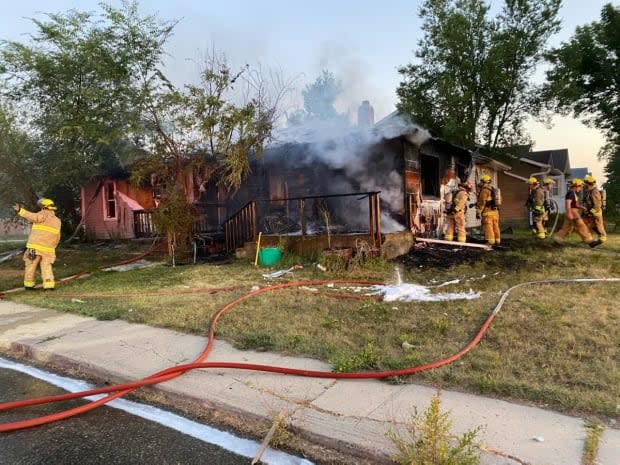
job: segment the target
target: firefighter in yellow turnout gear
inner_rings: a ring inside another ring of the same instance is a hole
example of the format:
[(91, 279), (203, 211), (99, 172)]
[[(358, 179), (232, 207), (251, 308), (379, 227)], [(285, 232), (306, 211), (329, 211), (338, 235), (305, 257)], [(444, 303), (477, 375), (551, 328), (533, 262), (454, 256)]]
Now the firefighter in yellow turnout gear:
[(605, 229), (602, 211), (603, 209), (603, 201), (601, 192), (596, 186), (596, 180), (593, 176), (589, 175), (584, 178), (583, 214), (582, 216), (584, 221), (589, 228), (597, 234), (599, 243), (606, 243), (607, 237)]
[(530, 210), (532, 215), (532, 232), (540, 239), (545, 239), (546, 235), (546, 231), (543, 223), (545, 218), (545, 210), (544, 205), (545, 197), (545, 193), (543, 189), (540, 185), (538, 179), (534, 177), (530, 177), (527, 181), (529, 188), (528, 198), (526, 204)]
[(444, 237), (445, 240), (452, 241), (456, 229), (457, 239), (458, 242), (466, 242), (466, 224), (465, 213), (467, 209), (469, 198), (469, 193), (473, 190), (473, 185), (469, 180), (459, 184), (459, 187), (453, 194), (450, 208), (446, 212), (446, 222), (447, 228)]
[(44, 290), (52, 290), (56, 287), (52, 267), (56, 257), (55, 250), (60, 240), (61, 220), (55, 216), (56, 206), (52, 200), (44, 198), (37, 201), (41, 211), (34, 213), (26, 210), (16, 203), (13, 207), (17, 214), (21, 217), (32, 223), (32, 229), (26, 244), (26, 251), (24, 255), (25, 268), (24, 277), (24, 288), (29, 289), (34, 289), (36, 282), (36, 269), (40, 266)]
[(599, 240), (593, 240), (592, 236), (588, 228), (582, 218), (582, 206), (580, 198), (583, 183), (582, 179), (576, 178), (572, 180), (570, 189), (565, 196), (565, 208), (566, 212), (564, 222), (561, 228), (555, 235), (554, 240), (556, 244), (562, 244), (567, 235), (574, 231), (579, 235), (583, 242), (587, 243), (591, 247), (595, 247), (603, 243)]
[(490, 184), (492, 178), (488, 175), (483, 175), (480, 179), (480, 190), (479, 190), (476, 204), (477, 214), (481, 219), (481, 222), (487, 244), (492, 245), (496, 245), (501, 243), (500, 229), (499, 224), (499, 206), (497, 200), (497, 193), (494, 193), (494, 189)]

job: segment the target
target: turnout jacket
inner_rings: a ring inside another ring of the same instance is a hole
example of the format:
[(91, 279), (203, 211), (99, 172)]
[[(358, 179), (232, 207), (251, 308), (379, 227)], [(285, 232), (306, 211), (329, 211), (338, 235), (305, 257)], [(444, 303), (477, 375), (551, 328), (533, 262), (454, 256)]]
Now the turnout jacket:
[(534, 213), (541, 216), (544, 212), (545, 192), (540, 186), (530, 190), (528, 197), (527, 205), (530, 209), (534, 211)]
[(55, 258), (55, 249), (60, 240), (61, 221), (52, 210), (44, 209), (36, 213), (28, 211), (21, 207), (17, 214), (21, 217), (32, 223), (32, 229), (27, 241), (26, 248), (35, 250), (37, 255)]
[(485, 185), (480, 188), (477, 200), (476, 206), (478, 213), (483, 214), (487, 213), (493, 210), (497, 210), (497, 208), (494, 204), (493, 199), (493, 194), (492, 187)]
[(585, 190), (583, 201), (584, 205), (584, 216), (591, 216), (598, 217), (602, 216), (602, 198), (601, 193), (595, 186), (594, 188)]

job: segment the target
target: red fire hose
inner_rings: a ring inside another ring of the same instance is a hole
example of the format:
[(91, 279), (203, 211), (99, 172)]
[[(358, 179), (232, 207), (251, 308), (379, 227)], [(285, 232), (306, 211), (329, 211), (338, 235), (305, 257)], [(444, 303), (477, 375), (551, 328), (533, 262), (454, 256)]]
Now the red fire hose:
[(345, 379), (373, 379), (411, 375), (446, 365), (457, 360), (472, 349), (480, 341), (511, 291), (522, 286), (533, 284), (610, 281), (620, 281), (620, 278), (564, 279), (537, 281), (517, 284), (503, 293), (497, 305), (487, 317), (473, 338), (459, 351), (447, 357), (431, 362), (403, 369), (373, 372), (339, 373), (328, 371), (307, 370), (238, 362), (203, 362), (212, 350), (217, 323), (220, 317), (242, 302), (261, 294), (282, 289), (313, 285), (321, 285), (329, 283), (342, 284), (375, 285), (380, 284), (376, 282), (339, 280), (315, 280), (283, 283), (255, 290), (230, 302), (219, 310), (210, 322), (208, 333), (208, 342), (203, 351), (192, 363), (180, 365), (163, 370), (138, 381), (79, 392), (19, 401), (8, 402), (0, 404), (0, 411), (103, 394), (109, 394), (98, 400), (64, 411), (40, 417), (9, 423), (0, 424), (0, 432), (8, 432), (46, 424), (92, 410), (140, 387), (160, 383), (177, 377), (189, 370), (201, 368), (222, 368), (252, 370), (318, 378)]

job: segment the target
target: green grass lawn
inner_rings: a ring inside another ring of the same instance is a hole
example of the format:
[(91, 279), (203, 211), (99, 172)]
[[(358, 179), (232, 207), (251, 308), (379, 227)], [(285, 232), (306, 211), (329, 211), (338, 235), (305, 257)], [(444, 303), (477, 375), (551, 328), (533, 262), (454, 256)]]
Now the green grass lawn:
[[(221, 318), (216, 335), (242, 349), (265, 350), (308, 356), (328, 361), (336, 371), (383, 370), (408, 367), (445, 357), (461, 349), (473, 336), (506, 289), (518, 283), (541, 280), (585, 278), (620, 278), (620, 235), (612, 234), (606, 244), (594, 250), (572, 241), (562, 248), (518, 234), (506, 238), (507, 250), (456, 253), (436, 250), (435, 257), (448, 257), (452, 266), (439, 266), (419, 260), (423, 253), (412, 252), (415, 260), (387, 262), (381, 258), (347, 268), (331, 266), (332, 271), (322, 272), (312, 263), (302, 261), (303, 269), (273, 281), (277, 283), (318, 279), (395, 282), (397, 266), (404, 282), (432, 287), (432, 292), (480, 292), (480, 299), (436, 302), (387, 302), (348, 286), (308, 286), (269, 292), (242, 303)], [(479, 345), (452, 365), (403, 379), (390, 379), (397, 383), (415, 382), (529, 402), (560, 411), (605, 419), (620, 419), (620, 308), (617, 303), (620, 292), (620, 282), (536, 284), (518, 288), (510, 295)], [(7, 295), (7, 299), (103, 319), (120, 319), (204, 335), (215, 312), (234, 299), (269, 283), (261, 274), (292, 266), (299, 258), (286, 255), (278, 268), (255, 268), (251, 260), (233, 260), (216, 264), (168, 266), (161, 255), (148, 257), (155, 262), (154, 266), (124, 272), (98, 271), (102, 267), (140, 253), (146, 246), (101, 244), (59, 248), (55, 271), (58, 279), (81, 271), (91, 271), (91, 277), (63, 284), (53, 293), (18, 293)], [(20, 286), (23, 261), (17, 257), (0, 265), (0, 290)]]

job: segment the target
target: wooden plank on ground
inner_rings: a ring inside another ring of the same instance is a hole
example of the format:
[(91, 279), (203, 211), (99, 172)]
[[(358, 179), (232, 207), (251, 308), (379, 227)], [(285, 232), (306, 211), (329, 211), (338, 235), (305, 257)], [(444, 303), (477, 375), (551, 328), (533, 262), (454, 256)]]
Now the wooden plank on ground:
[(419, 237), (415, 237), (415, 241), (419, 242), (434, 243), (455, 246), (464, 247), (481, 248), (487, 250), (492, 250), (492, 246), (485, 244), (481, 244), (462, 242), (449, 241), (445, 240), (426, 238)]

